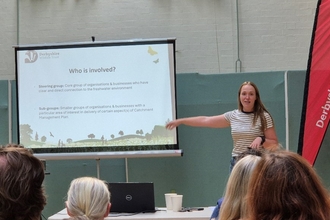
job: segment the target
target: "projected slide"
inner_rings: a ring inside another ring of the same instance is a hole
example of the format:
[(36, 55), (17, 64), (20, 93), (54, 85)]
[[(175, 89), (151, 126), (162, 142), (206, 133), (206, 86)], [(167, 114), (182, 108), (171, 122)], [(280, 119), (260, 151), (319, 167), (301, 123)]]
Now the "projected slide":
[(164, 129), (166, 122), (175, 118), (175, 89), (174, 46), (170, 43), (155, 43), (150, 42), (142, 44), (121, 44), (81, 45), (53, 47), (20, 48), (16, 51), (19, 128), (20, 143), (31, 148), (36, 152), (72, 152), (124, 150), (175, 149), (177, 142), (176, 132)]

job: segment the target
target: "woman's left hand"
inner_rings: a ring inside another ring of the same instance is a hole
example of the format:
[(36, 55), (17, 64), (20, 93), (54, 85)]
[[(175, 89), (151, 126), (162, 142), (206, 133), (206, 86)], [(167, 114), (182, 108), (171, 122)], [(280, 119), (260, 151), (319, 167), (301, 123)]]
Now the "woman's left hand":
[(259, 137), (255, 138), (255, 139), (250, 145), (251, 148), (256, 149), (260, 148), (262, 145), (261, 146), (262, 138), (260, 137)]

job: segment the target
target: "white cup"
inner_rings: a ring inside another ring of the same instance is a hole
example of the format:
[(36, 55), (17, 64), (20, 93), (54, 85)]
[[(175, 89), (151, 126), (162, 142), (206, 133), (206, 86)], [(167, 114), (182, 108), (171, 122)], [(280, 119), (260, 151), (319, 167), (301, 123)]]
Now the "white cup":
[(182, 208), (182, 203), (183, 195), (173, 195), (171, 196), (172, 204), (172, 208), (173, 212), (177, 212), (181, 210)]
[(176, 195), (178, 194), (176, 193), (165, 193), (165, 197), (166, 207), (167, 210), (172, 210), (172, 203), (171, 196)]

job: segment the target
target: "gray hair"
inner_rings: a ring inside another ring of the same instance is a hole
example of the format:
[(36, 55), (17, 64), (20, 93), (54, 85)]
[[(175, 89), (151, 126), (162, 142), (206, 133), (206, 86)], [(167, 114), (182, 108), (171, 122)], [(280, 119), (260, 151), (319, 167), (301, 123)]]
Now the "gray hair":
[(71, 182), (70, 187), (67, 194), (67, 201), (66, 203), (68, 211), (71, 215), (71, 219), (82, 220), (102, 220), (107, 210), (108, 205), (110, 202), (110, 193), (108, 189), (107, 184), (103, 181), (93, 177), (82, 177), (75, 179)]

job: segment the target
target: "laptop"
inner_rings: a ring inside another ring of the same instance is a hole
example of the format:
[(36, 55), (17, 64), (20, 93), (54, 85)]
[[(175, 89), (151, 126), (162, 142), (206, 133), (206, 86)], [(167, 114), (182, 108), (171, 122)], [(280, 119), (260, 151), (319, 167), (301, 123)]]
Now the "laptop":
[(137, 182), (119, 182), (115, 183), (108, 183), (108, 187), (111, 194), (110, 203), (111, 201), (111, 206), (110, 213), (130, 213), (151, 212), (155, 212), (154, 190), (154, 186), (152, 182), (143, 183)]

